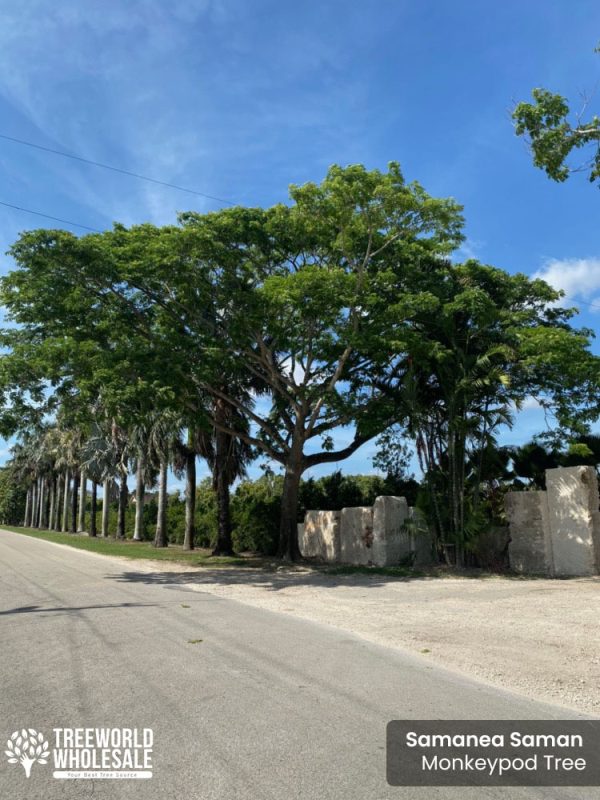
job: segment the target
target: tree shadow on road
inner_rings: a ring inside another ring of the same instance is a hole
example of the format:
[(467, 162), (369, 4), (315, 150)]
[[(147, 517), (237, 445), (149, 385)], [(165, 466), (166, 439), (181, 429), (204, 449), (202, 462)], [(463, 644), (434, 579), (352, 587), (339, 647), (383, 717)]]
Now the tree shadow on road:
[(198, 571), (187, 571), (169, 570), (148, 572), (144, 571), (126, 571), (117, 574), (105, 575), (106, 579), (122, 583), (138, 583), (160, 585), (182, 586), (186, 584), (192, 584), (197, 587), (219, 585), (223, 586), (242, 585), (254, 586), (271, 591), (278, 591), (297, 586), (328, 589), (338, 587), (362, 587), (366, 589), (386, 585), (392, 582), (403, 582), (417, 580), (428, 580), (432, 578), (421, 575), (410, 575), (394, 576), (362, 573), (337, 575), (311, 569), (280, 568), (272, 571), (247, 568), (225, 568), (212, 569), (203, 568)]
[(436, 567), (423, 571), (404, 568), (335, 567), (331, 568), (320, 568), (312, 565), (300, 566), (274, 565), (272, 569), (249, 567), (226, 567), (190, 569), (179, 569), (175, 566), (170, 569), (151, 571), (126, 571), (106, 575), (105, 579), (123, 583), (137, 583), (176, 586), (192, 585), (196, 587), (220, 585), (224, 587), (243, 585), (258, 587), (273, 592), (301, 586), (317, 589), (328, 589), (340, 587), (371, 589), (397, 583), (443, 581), (450, 579), (492, 579), (525, 582), (533, 580), (548, 580), (547, 576), (506, 573), (499, 574), (479, 569), (459, 570)]
[(138, 603), (124, 602), (126, 603), (105, 604), (84, 606), (76, 607), (72, 606), (66, 607), (47, 607), (36, 605), (18, 607), (0, 611), (0, 616), (9, 615), (31, 613), (71, 613), (89, 610), (102, 609), (136, 607), (156, 607), (156, 603)]

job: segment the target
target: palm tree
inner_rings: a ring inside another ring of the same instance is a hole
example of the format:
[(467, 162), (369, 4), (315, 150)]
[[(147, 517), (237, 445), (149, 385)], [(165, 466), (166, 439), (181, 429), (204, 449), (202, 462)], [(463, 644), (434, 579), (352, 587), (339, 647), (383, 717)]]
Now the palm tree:
[[(82, 433), (80, 429), (72, 427), (62, 427), (59, 421), (57, 434), (59, 438), (58, 445), (58, 456), (56, 460), (56, 467), (63, 472), (64, 477), (63, 488), (62, 532), (70, 531), (75, 533), (77, 526), (77, 509), (80, 461), (80, 455), (82, 443)], [(69, 515), (69, 505), (72, 510)]]
[(92, 501), (90, 535), (96, 536), (96, 523), (97, 487), (101, 482), (103, 489), (101, 535), (106, 538), (109, 534), (109, 516), (110, 498), (115, 486), (115, 479), (120, 473), (123, 451), (122, 435), (118, 434), (114, 424), (111, 420), (103, 419), (99, 413), (96, 420), (91, 427), (91, 432), (82, 449), (82, 462), (88, 474), (92, 480)]
[[(213, 489), (216, 495), (218, 518), (217, 540), (212, 554), (216, 556), (233, 555), (232, 531), (230, 509), (230, 488), (237, 479), (245, 476), (247, 466), (255, 458), (254, 450), (241, 439), (213, 427), (209, 431), (197, 433), (197, 451), (206, 461), (212, 473)], [(217, 398), (214, 402), (215, 419), (228, 428), (247, 432), (248, 422), (237, 409)]]
[(135, 501), (135, 517), (133, 541), (139, 541), (143, 540), (145, 495), (146, 488), (154, 485), (157, 477), (157, 471), (149, 457), (148, 448), (148, 441), (150, 434), (150, 427), (152, 423), (152, 416), (143, 422), (136, 423), (129, 431), (129, 446), (132, 453), (132, 465), (135, 471), (136, 478)]
[(168, 497), (167, 489), (168, 467), (175, 454), (181, 451), (181, 436), (183, 428), (183, 424), (180, 416), (174, 412), (166, 411), (151, 415), (148, 421), (147, 453), (149, 463), (159, 471), (158, 492), (158, 513), (154, 543), (155, 547), (166, 547), (168, 543), (166, 520), (167, 501)]

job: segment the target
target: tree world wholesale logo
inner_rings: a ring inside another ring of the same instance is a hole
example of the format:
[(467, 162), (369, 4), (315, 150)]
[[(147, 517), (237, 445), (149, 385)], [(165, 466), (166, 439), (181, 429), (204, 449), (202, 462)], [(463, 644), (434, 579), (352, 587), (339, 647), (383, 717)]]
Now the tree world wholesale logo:
[(152, 777), (153, 730), (149, 728), (54, 728), (54, 746), (51, 751), (43, 734), (31, 728), (14, 731), (7, 742), (5, 754), (10, 764), (21, 764), (28, 779), (35, 764), (47, 765), (51, 755), (54, 768), (53, 777), (59, 779), (143, 779)]

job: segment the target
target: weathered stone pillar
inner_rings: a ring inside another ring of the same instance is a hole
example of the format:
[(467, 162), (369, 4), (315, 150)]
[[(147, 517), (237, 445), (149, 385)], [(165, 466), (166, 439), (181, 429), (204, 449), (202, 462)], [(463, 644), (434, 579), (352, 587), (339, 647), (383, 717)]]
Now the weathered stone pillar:
[(386, 496), (378, 496), (375, 501), (373, 508), (373, 530), (372, 563), (377, 566), (397, 565), (403, 559), (409, 556), (413, 548), (410, 534), (405, 525), (409, 515), (408, 503), (404, 497)]
[(598, 486), (596, 472), (593, 466), (579, 466), (575, 467), (550, 469), (546, 471), (549, 525), (554, 563), (554, 574), (561, 576), (584, 576), (597, 574), (600, 563), (600, 520)]
[(298, 525), (298, 537), (300, 553), (304, 558), (316, 558), (328, 563), (336, 563), (340, 561), (340, 511), (328, 511), (308, 510), (305, 515), (304, 525)]
[(505, 509), (510, 528), (509, 558), (511, 566), (516, 572), (553, 575), (553, 568), (552, 544), (548, 518), (548, 502), (547, 493), (543, 491), (508, 492), (505, 497)]

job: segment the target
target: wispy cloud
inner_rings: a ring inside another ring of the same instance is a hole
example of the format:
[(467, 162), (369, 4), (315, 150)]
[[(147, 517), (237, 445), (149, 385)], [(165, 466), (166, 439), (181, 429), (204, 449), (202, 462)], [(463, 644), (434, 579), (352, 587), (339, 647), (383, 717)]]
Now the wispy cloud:
[(586, 303), (596, 303), (600, 306), (600, 258), (590, 257), (591, 258), (551, 259), (546, 262), (543, 267), (535, 272), (533, 277), (542, 279), (556, 289), (564, 291), (567, 299), (584, 301)]

